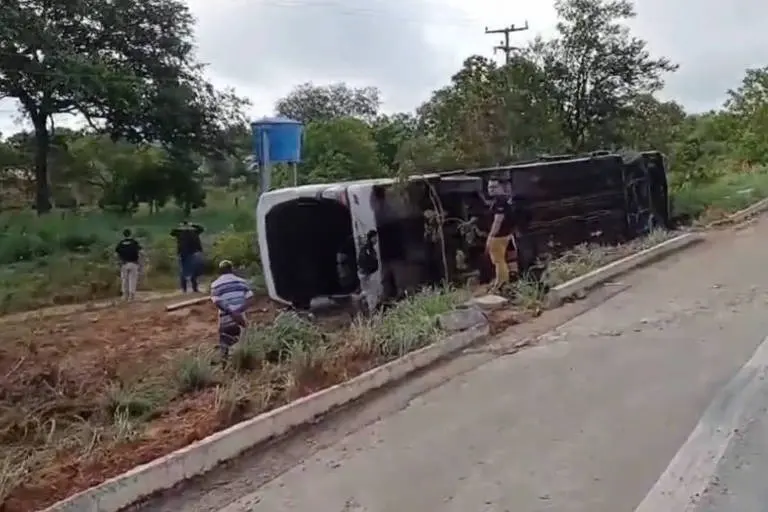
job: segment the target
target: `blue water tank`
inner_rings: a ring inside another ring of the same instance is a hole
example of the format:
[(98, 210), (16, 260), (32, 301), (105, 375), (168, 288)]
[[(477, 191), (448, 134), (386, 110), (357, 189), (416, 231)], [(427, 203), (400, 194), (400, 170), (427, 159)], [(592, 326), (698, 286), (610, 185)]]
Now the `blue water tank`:
[(297, 163), (301, 161), (303, 126), (302, 122), (283, 117), (265, 118), (251, 123), (252, 131), (253, 155), (259, 164), (263, 164), (263, 138), (265, 133), (268, 139), (269, 159), (270, 163)]

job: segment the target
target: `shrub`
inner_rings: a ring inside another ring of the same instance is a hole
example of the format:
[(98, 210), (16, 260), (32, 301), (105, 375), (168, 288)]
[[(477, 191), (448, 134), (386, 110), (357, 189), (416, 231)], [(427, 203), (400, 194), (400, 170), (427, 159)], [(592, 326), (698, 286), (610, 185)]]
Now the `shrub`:
[(212, 386), (216, 383), (215, 372), (210, 354), (205, 352), (202, 348), (198, 348), (195, 353), (184, 355), (178, 362), (175, 375), (177, 385), (180, 392), (185, 393), (196, 391)]
[(241, 337), (239, 342), (233, 348), (231, 352), (231, 363), (233, 368), (237, 371), (244, 372), (256, 369), (265, 358), (264, 345), (261, 341), (261, 336), (254, 336), (255, 329), (248, 329)]
[(145, 389), (127, 388), (121, 384), (114, 383), (107, 388), (104, 397), (104, 407), (106, 411), (111, 417), (115, 418), (122, 415), (128, 418), (139, 418), (146, 417), (152, 414), (164, 399), (161, 393), (155, 390)]
[(399, 357), (432, 342), (440, 332), (437, 322), (437, 316), (449, 311), (466, 298), (465, 293), (452, 289), (426, 289), (400, 301), (389, 310), (367, 319), (358, 319), (352, 327), (353, 341), (359, 348), (387, 358)]
[(169, 273), (175, 271), (178, 266), (178, 259), (176, 249), (176, 244), (173, 238), (169, 237), (162, 237), (152, 242), (147, 252), (148, 266), (150, 272), (163, 273)]
[(237, 267), (246, 267), (259, 260), (255, 249), (256, 239), (256, 235), (254, 231), (238, 232), (232, 230), (228, 230), (218, 235), (214, 241), (211, 251), (210, 256), (215, 264), (225, 259), (230, 260)]
[(281, 363), (290, 361), (292, 355), (296, 355), (302, 350), (308, 350), (315, 349), (324, 344), (325, 340), (323, 335), (316, 325), (293, 312), (281, 312), (270, 326), (248, 327), (241, 337), (240, 346), (236, 346), (238, 363), (241, 368), (254, 365), (256, 361), (267, 361), (273, 363)]

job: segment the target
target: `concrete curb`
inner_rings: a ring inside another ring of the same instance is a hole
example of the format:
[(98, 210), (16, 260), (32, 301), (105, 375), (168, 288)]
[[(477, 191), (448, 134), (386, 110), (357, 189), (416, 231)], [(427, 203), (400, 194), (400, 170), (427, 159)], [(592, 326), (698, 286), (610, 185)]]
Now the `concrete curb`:
[(295, 427), (308, 422), (371, 391), (403, 378), (409, 374), (469, 345), (489, 334), (489, 324), (485, 321), (466, 330), (455, 333), (440, 341), (406, 355), (396, 360), (368, 371), (346, 382), (333, 386), (231, 427), (165, 456), (131, 470), (96, 486), (65, 499), (48, 508), (43, 512), (117, 512), (154, 493), (168, 489), (183, 481), (211, 470), (221, 462), (235, 458), (244, 451), (272, 438), (280, 436)]
[(565, 300), (582, 291), (598, 285), (614, 277), (646, 264), (689, 246), (704, 240), (702, 235), (694, 233), (686, 233), (608, 264), (553, 288), (547, 298), (551, 306), (558, 306)]
[(749, 414), (755, 398), (765, 385), (765, 380), (768, 375), (768, 339), (766, 337), (751, 357), (726, 386), (722, 388), (705, 412), (696, 427), (674, 457), (664, 472), (634, 512), (691, 512), (697, 509), (699, 500), (705, 493), (716, 474), (719, 464), (731, 442), (754, 414)]
[(768, 210), (768, 198), (756, 202), (746, 208), (736, 212), (723, 219), (713, 222), (706, 226), (707, 228), (711, 228), (743, 222), (753, 216)]

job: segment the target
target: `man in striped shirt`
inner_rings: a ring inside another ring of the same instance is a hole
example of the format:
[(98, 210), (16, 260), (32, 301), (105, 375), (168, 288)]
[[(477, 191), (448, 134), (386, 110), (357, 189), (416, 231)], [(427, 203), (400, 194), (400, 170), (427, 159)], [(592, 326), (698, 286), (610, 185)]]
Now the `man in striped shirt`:
[(220, 276), (210, 285), (211, 301), (216, 305), (219, 311), (219, 344), (223, 361), (227, 359), (230, 347), (238, 341), (243, 328), (247, 325), (245, 313), (252, 301), (254, 294), (248, 282), (234, 274), (232, 262), (225, 260), (219, 263)]

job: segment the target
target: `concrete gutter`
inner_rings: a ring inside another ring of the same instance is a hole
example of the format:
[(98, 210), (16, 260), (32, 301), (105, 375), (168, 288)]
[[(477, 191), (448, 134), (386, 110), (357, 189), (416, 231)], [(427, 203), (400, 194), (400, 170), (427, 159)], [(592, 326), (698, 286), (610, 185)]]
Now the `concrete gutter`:
[(671, 239), (667, 240), (656, 245), (610, 263), (597, 269), (559, 285), (550, 290), (548, 301), (550, 307), (557, 307), (565, 300), (575, 295), (605, 282), (617, 276), (654, 261), (704, 240), (702, 235), (694, 233), (686, 233)]

